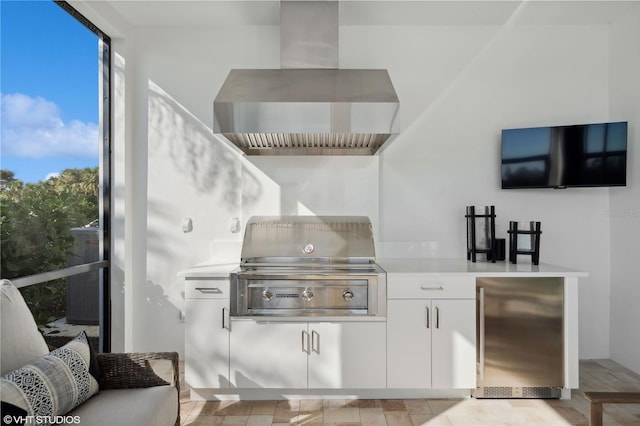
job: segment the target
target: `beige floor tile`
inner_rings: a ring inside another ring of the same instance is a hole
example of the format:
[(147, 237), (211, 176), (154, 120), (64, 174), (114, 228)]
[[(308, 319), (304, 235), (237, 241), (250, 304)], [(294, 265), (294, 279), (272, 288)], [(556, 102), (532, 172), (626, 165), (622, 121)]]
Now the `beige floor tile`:
[(305, 412), (300, 411), (292, 420), (291, 424), (302, 424), (307, 425), (322, 424), (324, 420), (323, 411), (321, 408), (320, 410)]
[(198, 416), (192, 417), (186, 419), (182, 419), (182, 425), (195, 426), (205, 426), (221, 425), (224, 419), (224, 416)]
[(413, 422), (408, 412), (404, 411), (384, 411), (386, 422), (388, 426), (413, 426)]
[(249, 417), (248, 415), (226, 415), (223, 420), (221, 424), (222, 425), (224, 426), (229, 425), (246, 425), (247, 422)]
[(359, 400), (349, 400), (347, 404), (348, 407), (365, 408), (382, 408), (382, 404), (380, 400), (376, 399), (361, 399)]
[(299, 403), (299, 411), (302, 412), (310, 412), (315, 411), (322, 410), (323, 406), (323, 400), (315, 400), (311, 399), (309, 400), (300, 400)]
[(567, 407), (558, 407), (554, 409), (567, 423), (565, 424), (574, 425), (588, 425), (589, 422), (588, 417), (588, 413), (586, 416), (573, 408)]
[(380, 408), (359, 408), (360, 420), (363, 425), (386, 425), (386, 418), (383, 410), (380, 406)]
[(360, 422), (359, 410), (358, 408), (344, 407), (339, 408), (323, 408), (323, 422), (328, 423), (337, 423), (356, 422)]
[(425, 399), (412, 399), (408, 400), (404, 400), (405, 406), (409, 414), (434, 414), (431, 409), (427, 400)]
[(284, 409), (276, 408), (273, 415), (273, 423), (286, 423), (288, 424), (293, 422), (293, 419), (297, 419), (299, 411), (295, 410), (295, 411), (288, 409)]
[(235, 416), (246, 416), (250, 415), (253, 403), (252, 401), (233, 401), (232, 403), (228, 403), (225, 401), (215, 412), (216, 415)]
[(327, 400), (323, 400), (323, 407), (326, 408), (339, 408), (347, 406), (347, 400), (345, 399), (325, 399)]
[(456, 406), (462, 402), (462, 400), (452, 399), (429, 399), (428, 403), (431, 409), (434, 414), (438, 414), (446, 411), (451, 409)]
[(277, 405), (276, 401), (253, 401), (251, 409), (251, 415), (265, 415), (263, 414), (273, 415), (276, 409)]
[(412, 415), (410, 416), (414, 426), (453, 426), (449, 418), (445, 415), (441, 414), (439, 415)]
[[(286, 425), (353, 426), (404, 425), (436, 426), (573, 426), (588, 426), (589, 404), (584, 397), (584, 391), (609, 391), (640, 390), (640, 376), (609, 360), (585, 360), (580, 362), (580, 389), (573, 390), (571, 400), (482, 399), (419, 399), (401, 400), (397, 399), (375, 400), (331, 399), (271, 401), (192, 401), (185, 397), (185, 386), (181, 395), (181, 424), (191, 426), (233, 424), (282, 426)], [(604, 404), (604, 425), (609, 426), (640, 426), (640, 404)]]
[(395, 399), (383, 399), (382, 401), (381, 399), (381, 404), (384, 411), (406, 411), (406, 407), (404, 401), (405, 400)]
[(245, 426), (271, 426), (273, 422), (273, 415), (259, 414), (253, 414), (249, 416)]
[(279, 410), (283, 410), (299, 411), (300, 407), (300, 400), (280, 400), (276, 401), (276, 409)]

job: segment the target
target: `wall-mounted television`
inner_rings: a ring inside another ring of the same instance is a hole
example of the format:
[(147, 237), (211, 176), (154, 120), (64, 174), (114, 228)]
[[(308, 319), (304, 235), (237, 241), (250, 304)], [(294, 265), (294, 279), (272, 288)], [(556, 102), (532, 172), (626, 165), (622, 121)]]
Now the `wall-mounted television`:
[(626, 186), (627, 128), (627, 122), (602, 123), (545, 127), (537, 127), (502, 130), (501, 143), (501, 180), (503, 189), (530, 188), (558, 188), (577, 187)]

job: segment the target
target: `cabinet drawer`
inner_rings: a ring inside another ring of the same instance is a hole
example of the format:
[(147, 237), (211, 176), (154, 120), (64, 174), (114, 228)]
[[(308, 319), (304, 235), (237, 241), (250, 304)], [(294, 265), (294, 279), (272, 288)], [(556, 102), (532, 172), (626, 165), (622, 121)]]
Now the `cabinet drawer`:
[(475, 277), (458, 276), (454, 277), (445, 276), (412, 274), (412, 275), (404, 274), (400, 276), (391, 274), (387, 276), (387, 294), (389, 299), (430, 299), (475, 298)]
[(230, 282), (228, 278), (185, 278), (185, 299), (212, 299), (229, 298), (230, 292)]

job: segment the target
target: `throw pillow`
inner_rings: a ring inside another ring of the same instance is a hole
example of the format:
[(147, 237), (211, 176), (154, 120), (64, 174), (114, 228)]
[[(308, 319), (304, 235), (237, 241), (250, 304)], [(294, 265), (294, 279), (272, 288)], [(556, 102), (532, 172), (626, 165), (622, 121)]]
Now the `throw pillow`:
[(19, 416), (53, 416), (65, 414), (98, 392), (98, 383), (94, 375), (97, 364), (85, 332), (81, 332), (75, 339), (35, 361), (1, 377), (0, 382), (0, 393), (3, 415), (12, 414)]
[(2, 279), (0, 283), (0, 323), (2, 327), (0, 334), (0, 376), (15, 370), (48, 354), (50, 350), (38, 328), (32, 314), (18, 289), (8, 280)]

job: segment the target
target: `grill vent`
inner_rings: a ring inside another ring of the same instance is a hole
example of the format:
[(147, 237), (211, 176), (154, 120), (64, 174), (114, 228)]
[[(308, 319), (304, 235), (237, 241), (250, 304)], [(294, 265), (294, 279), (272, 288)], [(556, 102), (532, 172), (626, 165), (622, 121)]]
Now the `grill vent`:
[(299, 155), (311, 155), (330, 151), (333, 155), (342, 152), (347, 156), (359, 151), (364, 154), (372, 154), (378, 150), (391, 134), (349, 133), (292, 133), (288, 134), (282, 133), (226, 133), (223, 135), (247, 154), (261, 154), (260, 150), (266, 150), (265, 154), (272, 154), (267, 150), (278, 149), (280, 154)]

